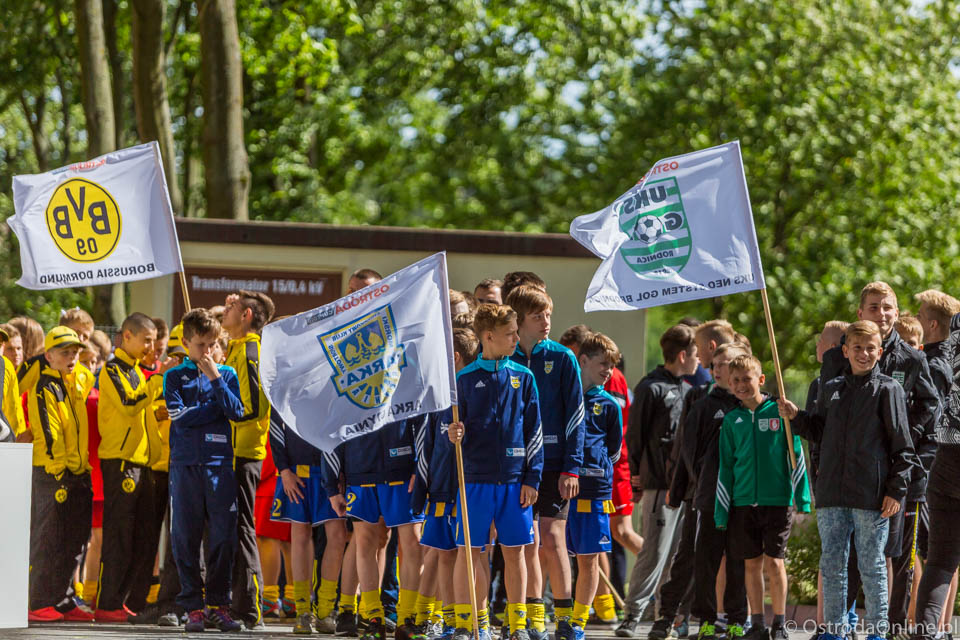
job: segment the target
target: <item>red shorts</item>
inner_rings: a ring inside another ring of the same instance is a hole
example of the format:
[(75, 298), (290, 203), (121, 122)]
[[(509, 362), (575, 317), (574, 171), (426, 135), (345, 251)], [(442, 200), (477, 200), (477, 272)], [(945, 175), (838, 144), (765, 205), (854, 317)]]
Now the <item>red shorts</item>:
[(103, 513), (104, 503), (103, 498), (99, 500), (93, 500), (92, 506), (91, 528), (102, 528), (103, 520)]
[(632, 487), (629, 478), (625, 480), (615, 478), (613, 482), (612, 493), (612, 500), (615, 510), (612, 515), (619, 515), (628, 516), (632, 514), (634, 508)]
[(256, 496), (255, 501), (255, 527), (257, 536), (289, 542), (291, 538), (290, 527), (290, 522), (271, 521), (271, 514), (274, 500), (272, 495), (270, 496)]

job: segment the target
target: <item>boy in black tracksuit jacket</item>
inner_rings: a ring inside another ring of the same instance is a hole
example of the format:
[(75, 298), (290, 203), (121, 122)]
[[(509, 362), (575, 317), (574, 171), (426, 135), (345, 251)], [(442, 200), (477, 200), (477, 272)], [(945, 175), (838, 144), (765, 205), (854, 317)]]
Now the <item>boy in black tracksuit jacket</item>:
[[(858, 317), (876, 322), (880, 326), (883, 352), (878, 365), (880, 373), (891, 377), (900, 383), (906, 394), (908, 418), (913, 445), (921, 464), (914, 469), (903, 507), (892, 519), (885, 554), (891, 560), (894, 578), (891, 593), (889, 621), (893, 624), (905, 624), (910, 585), (913, 573), (913, 543), (919, 505), (924, 499), (927, 478), (936, 451), (935, 428), (940, 409), (940, 399), (925, 356), (905, 343), (893, 327), (898, 315), (896, 294), (885, 282), (873, 282), (862, 289)], [(825, 382), (850, 371), (849, 365), (839, 346), (825, 352), (820, 373), (821, 389), (818, 395), (818, 403), (822, 403)], [(850, 575), (850, 590), (855, 592), (860, 586), (859, 575)]]
[[(219, 323), (206, 309), (195, 309), (183, 318), (184, 339), (190, 358), (164, 374), (164, 397), (171, 420), (169, 488), (171, 508), (171, 539), (181, 587), (176, 603), (190, 613), (186, 631), (203, 631), (206, 621), (224, 631), (238, 631), (242, 625), (232, 619), (229, 613), (232, 565), (237, 541), (237, 495), (233, 464), (232, 428), (230, 422), (243, 414), (238, 380), (232, 368), (215, 364), (210, 353), (219, 336)], [(206, 528), (206, 582), (202, 583), (199, 553)]]

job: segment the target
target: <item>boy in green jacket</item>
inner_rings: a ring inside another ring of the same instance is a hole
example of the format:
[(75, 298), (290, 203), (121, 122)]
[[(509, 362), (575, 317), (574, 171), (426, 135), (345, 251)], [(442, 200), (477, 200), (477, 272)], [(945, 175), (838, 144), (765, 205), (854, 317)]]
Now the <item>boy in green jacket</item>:
[[(751, 355), (741, 355), (730, 362), (728, 369), (731, 390), (741, 404), (724, 416), (719, 439), (719, 474), (714, 518), (718, 529), (729, 529), (727, 553), (735, 559), (744, 561), (747, 595), (752, 613), (752, 625), (743, 640), (787, 640), (785, 613), (787, 586), (784, 558), (792, 523), (791, 507), (795, 504), (799, 512), (810, 512), (810, 492), (800, 439), (793, 435), (793, 446), (797, 461), (796, 469), (791, 468), (787, 439), (776, 400), (760, 391), (765, 380), (759, 360)], [(770, 588), (774, 617), (772, 629), (767, 629), (764, 617), (764, 564), (771, 580)]]

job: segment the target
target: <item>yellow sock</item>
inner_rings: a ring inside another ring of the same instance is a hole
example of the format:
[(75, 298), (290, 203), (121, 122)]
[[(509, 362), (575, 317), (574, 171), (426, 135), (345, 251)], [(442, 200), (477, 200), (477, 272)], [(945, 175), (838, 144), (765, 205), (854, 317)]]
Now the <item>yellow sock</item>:
[(361, 593), (359, 614), (362, 619), (369, 620), (376, 618), (383, 621), (384, 613), (381, 602), (381, 596), (380, 589), (373, 590)]
[(426, 596), (418, 593), (416, 601), (416, 625), (422, 625), (428, 622), (432, 617), (435, 606), (435, 598), (431, 596)]
[(94, 580), (87, 580), (82, 585), (81, 598), (86, 602), (92, 606), (94, 606), (96, 602), (98, 593), (98, 581)]
[(296, 614), (299, 616), (310, 612), (310, 589), (309, 582), (304, 580), (305, 581), (294, 581), (294, 600), (296, 608)]
[(340, 608), (342, 612), (354, 613), (356, 612), (357, 598), (357, 594), (348, 594), (350, 595), (341, 594), (340, 601)]
[(294, 586), (291, 582), (287, 582), (284, 587), (284, 592), (283, 597), (290, 600), (295, 600), (295, 591)]
[(589, 615), (589, 611), (590, 607), (589, 604), (583, 604), (575, 600), (574, 603), (571, 624), (580, 626), (581, 628), (585, 628)]
[(489, 620), (489, 608), (480, 608), (478, 611), (478, 622), (480, 629), (489, 630), (490, 625)]
[(317, 615), (321, 620), (331, 614), (334, 608), (337, 591), (337, 582), (321, 578), (317, 598)]
[(527, 605), (524, 603), (508, 603), (507, 607), (509, 626), (511, 632), (521, 629), (527, 629)]
[(401, 625), (416, 618), (416, 607), (418, 595), (417, 591), (400, 588), (398, 600), (396, 608), (397, 614), (397, 622)]
[(538, 599), (527, 598), (526, 605), (528, 616), (528, 627), (541, 632), (545, 632), (546, 628), (545, 623), (545, 607), (542, 599)]
[(606, 594), (604, 595), (599, 595), (594, 598), (593, 606), (597, 614), (597, 617), (605, 621), (616, 620), (615, 602), (612, 594)]
[(269, 600), (275, 602), (279, 600), (279, 585), (265, 585), (264, 590), (264, 599)]
[(554, 609), (557, 620), (569, 620), (573, 612), (573, 603), (572, 599), (556, 599), (554, 602), (555, 606)]
[(458, 604), (460, 603), (454, 605), (455, 617), (455, 622), (454, 627), (469, 630), (473, 628), (471, 606), (470, 604)]
[(83, 583), (79, 582), (74, 582), (74, 590), (76, 594), (82, 598), (82, 595)]
[[(451, 628), (457, 628), (457, 618), (455, 609), (456, 605), (452, 603), (448, 603), (444, 602), (441, 610), (443, 619), (444, 625)], [(469, 605), (467, 605), (467, 614), (469, 619)]]
[(436, 599), (433, 606), (433, 610), (431, 615), (428, 622), (435, 623), (443, 623), (443, 603), (440, 599)]
[(146, 600), (147, 603), (151, 604), (157, 602), (160, 585), (159, 582), (154, 582), (156, 583), (151, 584)]

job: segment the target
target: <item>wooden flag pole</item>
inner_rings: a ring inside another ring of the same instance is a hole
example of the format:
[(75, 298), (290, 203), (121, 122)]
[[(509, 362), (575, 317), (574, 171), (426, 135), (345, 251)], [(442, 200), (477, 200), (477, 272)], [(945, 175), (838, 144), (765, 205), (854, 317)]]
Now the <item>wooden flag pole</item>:
[[(467, 559), (467, 574), (470, 596), (471, 613), (474, 639), (479, 640), (478, 604), (476, 594), (476, 584), (474, 572), (474, 562), (472, 552), (464, 472), (461, 441), (457, 441), (455, 445), (455, 453), (457, 468), (460, 498), (460, 509)], [(454, 423), (460, 422), (458, 405), (454, 404), (452, 410)]]
[(625, 604), (609, 578), (601, 568), (598, 568), (599, 576), (609, 589), (615, 601), (620, 608), (625, 610), (626, 608)]
[[(783, 379), (774, 332), (768, 297), (766, 288), (760, 289), (770, 343), (778, 391), (780, 398), (786, 399), (785, 389)], [(793, 444), (793, 435), (789, 420), (785, 416), (781, 416), (784, 426), (787, 439), (791, 467), (794, 471), (797, 466), (796, 456)]]
[(187, 288), (187, 282), (185, 277), (185, 273), (181, 270), (179, 273), (179, 275), (184, 303), (185, 307), (185, 312), (189, 312), (192, 308), (190, 301), (189, 294)]

